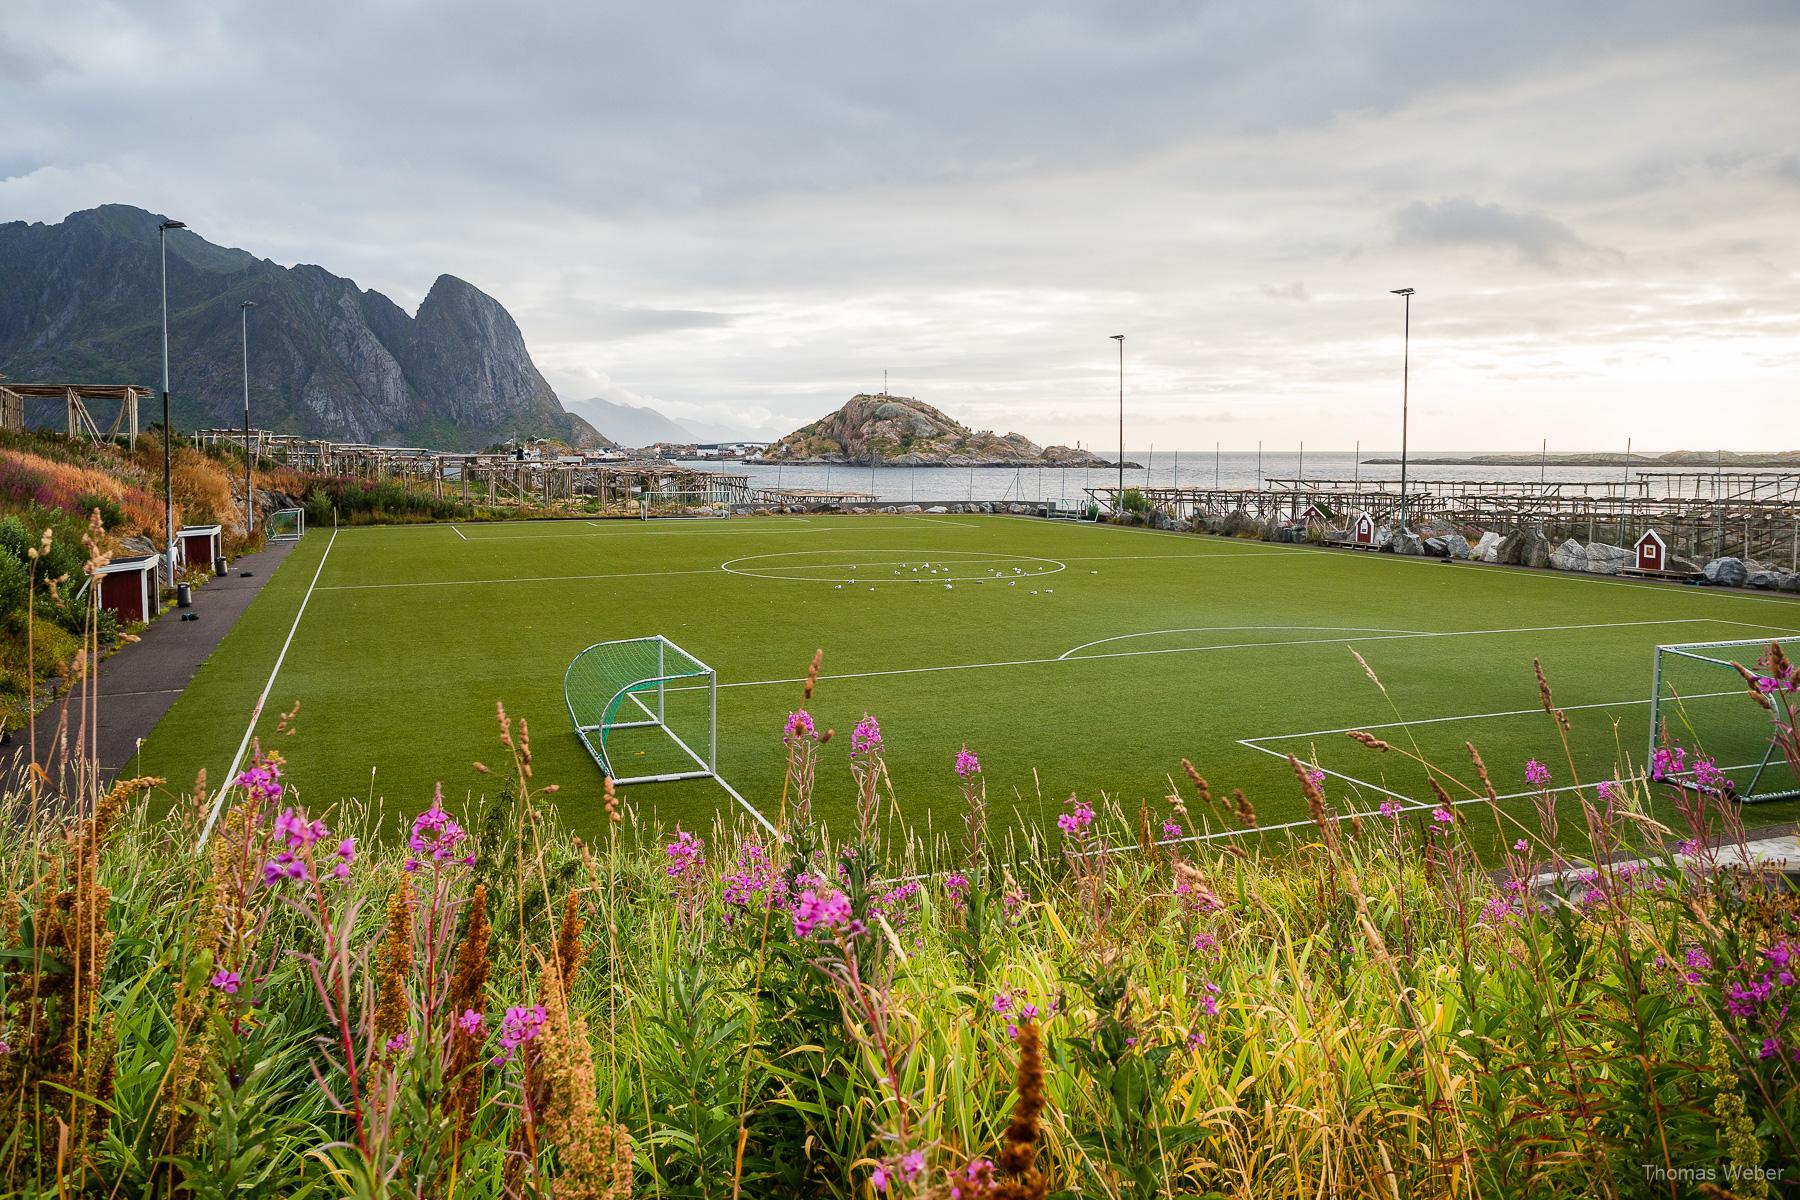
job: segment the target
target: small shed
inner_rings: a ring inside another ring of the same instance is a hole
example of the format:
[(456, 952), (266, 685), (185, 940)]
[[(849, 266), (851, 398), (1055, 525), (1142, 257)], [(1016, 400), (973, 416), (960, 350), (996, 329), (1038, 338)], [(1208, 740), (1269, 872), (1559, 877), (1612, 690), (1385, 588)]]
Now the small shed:
[(116, 558), (93, 571), (94, 586), (98, 587), (101, 606), (112, 613), (124, 624), (147, 621), (155, 612), (155, 601), (157, 589), (156, 572), (161, 560), (161, 555), (150, 554), (125, 558)]
[(1646, 572), (1661, 572), (1667, 570), (1667, 546), (1661, 535), (1653, 529), (1649, 529), (1635, 542), (1636, 570)]
[(195, 565), (208, 569), (222, 553), (222, 528), (219, 524), (184, 526), (177, 531), (177, 543), (179, 550), (179, 561), (183, 567)]
[(1367, 512), (1357, 515), (1352, 527), (1352, 541), (1359, 545), (1373, 545), (1375, 532), (1375, 525), (1373, 520)]

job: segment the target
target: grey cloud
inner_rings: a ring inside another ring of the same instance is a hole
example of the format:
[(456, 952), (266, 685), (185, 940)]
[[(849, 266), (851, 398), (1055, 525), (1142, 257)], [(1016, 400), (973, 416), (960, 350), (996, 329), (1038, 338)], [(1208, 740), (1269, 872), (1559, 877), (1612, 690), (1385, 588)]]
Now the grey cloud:
[(1544, 266), (1556, 266), (1590, 247), (1569, 227), (1540, 212), (1511, 210), (1495, 203), (1482, 203), (1466, 197), (1452, 197), (1432, 202), (1416, 200), (1394, 213), (1395, 243), (1406, 247), (1473, 246), (1511, 249), (1521, 261)]

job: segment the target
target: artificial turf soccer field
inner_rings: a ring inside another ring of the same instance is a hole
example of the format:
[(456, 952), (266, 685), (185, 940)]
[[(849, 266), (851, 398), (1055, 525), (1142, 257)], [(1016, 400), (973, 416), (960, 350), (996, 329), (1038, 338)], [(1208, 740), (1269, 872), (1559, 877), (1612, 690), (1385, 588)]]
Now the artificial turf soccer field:
[[(825, 655), (812, 715), (841, 734), (823, 752), (815, 812), (840, 825), (849, 818), (848, 731), (865, 711), (879, 717), (901, 818), (919, 828), (958, 828), (962, 805), (951, 764), (964, 742), (979, 754), (997, 819), (1046, 826), (1070, 794), (1116, 796), (1132, 812), (1146, 796), (1157, 815), (1185, 756), (1222, 792), (1244, 787), (1265, 825), (1306, 816), (1285, 754), (1317, 762), (1339, 807), (1375, 807), (1387, 793), (1428, 799), (1421, 770), (1397, 755), (1372, 752), (1342, 735), (1355, 727), (1421, 750), (1476, 793), (1464, 742), (1479, 746), (1502, 793), (1525, 793), (1524, 760), (1547, 762), (1559, 787), (1573, 782), (1554, 727), (1540, 709), (1531, 660), (1539, 658), (1572, 722), (1575, 766), (1590, 785), (1645, 755), (1653, 646), (1800, 632), (1800, 603), (1778, 597), (1025, 518), (886, 514), (681, 521), (562, 521), (310, 530), (144, 745), (137, 769), (183, 785), (204, 767), (216, 785), (239, 747), (259, 693), (270, 687), (256, 734), (269, 742), (279, 713), (300, 701), (297, 736), (280, 740), (290, 780), (314, 812), (347, 796), (385, 796), (388, 810), (410, 813), (425, 805), (437, 780), (454, 803), (496, 788), (470, 762), (498, 763), (494, 702), (530, 722), (536, 783), (561, 785), (554, 801), (578, 833), (601, 828), (601, 773), (573, 732), (561, 685), (570, 659), (592, 643), (661, 633), (717, 671), (718, 773), (750, 804), (773, 815), (785, 767), (780, 735), (815, 647)], [(668, 824), (703, 829), (739, 803), (712, 779), (628, 788), (628, 802)], [(624, 772), (671, 770), (668, 739), (652, 731), (619, 735), (612, 746)], [(677, 723), (700, 715), (703, 693), (671, 694)], [(1794, 817), (1800, 804), (1759, 805), (1754, 820)], [(1352, 649), (1380, 676), (1387, 698), (1368, 680)]]

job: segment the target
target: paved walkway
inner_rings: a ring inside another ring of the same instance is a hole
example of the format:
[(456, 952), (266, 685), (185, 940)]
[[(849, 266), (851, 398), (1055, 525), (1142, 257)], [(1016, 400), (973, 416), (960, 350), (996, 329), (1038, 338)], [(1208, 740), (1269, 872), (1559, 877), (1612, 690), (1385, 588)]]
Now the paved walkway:
[[(170, 608), (141, 632), (139, 641), (125, 646), (101, 662), (99, 670), (99, 722), (98, 755), (103, 776), (110, 777), (130, 764), (140, 740), (146, 738), (298, 542), (271, 543), (266, 549), (233, 562), (227, 576), (212, 578), (194, 591), (192, 609)], [(65, 698), (57, 698), (35, 720), (39, 762), (46, 762), (65, 708)], [(29, 754), (29, 734), (23, 729), (13, 731), (13, 744), (0, 750), (0, 763), (9, 767)], [(197, 613), (199, 620), (184, 622), (178, 618), (182, 611)], [(69, 713), (71, 737), (79, 723), (76, 712)]]

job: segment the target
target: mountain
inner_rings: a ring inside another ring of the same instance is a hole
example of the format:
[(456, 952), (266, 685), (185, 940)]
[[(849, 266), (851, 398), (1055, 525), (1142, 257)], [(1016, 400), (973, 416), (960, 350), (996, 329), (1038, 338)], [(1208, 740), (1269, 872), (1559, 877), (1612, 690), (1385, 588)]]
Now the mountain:
[(711, 440), (651, 408), (596, 398), (570, 402), (567, 408), (598, 428), (605, 428), (612, 439), (625, 446), (637, 448), (659, 443), (689, 444)]
[(991, 431), (974, 431), (930, 405), (908, 397), (858, 394), (840, 409), (784, 437), (765, 452), (765, 458), (779, 460), (866, 463), (873, 461), (891, 465), (1114, 465), (1087, 451), (1058, 445), (1043, 449), (1016, 432), (998, 436)]
[[(590, 423), (567, 412), (534, 364), (515, 322), (500, 303), (463, 280), (442, 274), (412, 316), (383, 295), (311, 264), (286, 267), (178, 230), (167, 237), (172, 406), (176, 427), (235, 426), (243, 420), (240, 304), (248, 299), (252, 422), (275, 431), (342, 440), (469, 450), (515, 435), (554, 437), (579, 446), (611, 446)], [(159, 216), (129, 206), (109, 205), (72, 214), (59, 224), (0, 223), (0, 372), (18, 381), (160, 384)]]

